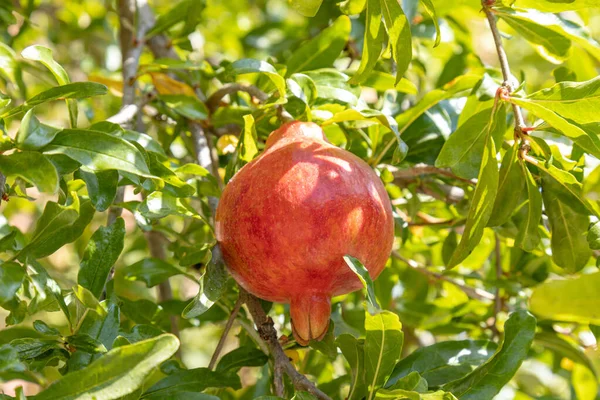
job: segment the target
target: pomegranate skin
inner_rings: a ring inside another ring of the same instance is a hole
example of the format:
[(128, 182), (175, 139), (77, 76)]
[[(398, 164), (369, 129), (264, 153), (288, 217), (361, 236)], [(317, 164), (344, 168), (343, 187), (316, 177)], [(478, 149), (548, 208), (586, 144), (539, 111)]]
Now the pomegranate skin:
[(331, 297), (351, 292), (361, 288), (362, 284), (342, 259), (344, 255), (351, 255), (360, 260), (369, 271), (371, 278), (375, 279), (383, 269), (392, 249), (394, 224), (390, 202), (381, 180), (365, 162), (351, 153), (330, 144), (319, 126), (313, 123), (293, 122), (284, 125), (270, 135), (263, 153), (240, 170), (227, 185), (220, 200), (216, 215), (216, 234), (226, 263), (232, 275), (243, 288), (258, 297), (274, 302), (289, 303), (294, 335), (298, 343), (305, 345), (311, 340), (322, 338), (328, 329)]

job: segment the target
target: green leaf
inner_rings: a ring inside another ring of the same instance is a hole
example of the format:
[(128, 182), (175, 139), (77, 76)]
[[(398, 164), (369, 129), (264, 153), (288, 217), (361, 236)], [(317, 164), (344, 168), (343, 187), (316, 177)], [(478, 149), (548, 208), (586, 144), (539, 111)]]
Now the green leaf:
[(570, 55), (571, 40), (561, 32), (552, 29), (547, 25), (551, 25), (555, 19), (553, 15), (540, 13), (529, 12), (521, 12), (514, 10), (499, 9), (498, 15), (521, 36), (534, 45), (534, 47), (542, 57), (553, 63), (558, 64), (564, 61)]
[(555, 264), (563, 268), (572, 273), (580, 270), (585, 266), (591, 255), (585, 234), (589, 224), (589, 216), (575, 212), (569, 205), (573, 203), (564, 203), (558, 194), (565, 187), (559, 185), (557, 181), (550, 178), (548, 174), (543, 174), (542, 179), (543, 197), (545, 209), (550, 223), (551, 231), (551, 240), (552, 258)]
[(85, 368), (70, 374), (56, 381), (41, 393), (36, 396), (36, 400), (67, 400), (83, 398), (82, 396), (99, 400), (105, 400), (116, 399), (134, 392), (143, 385), (146, 378), (164, 361), (171, 357), (176, 351), (179, 346), (179, 341), (174, 335), (164, 334), (154, 338), (117, 348), (112, 350)]
[(584, 196), (582, 184), (570, 173), (558, 168), (553, 165), (548, 165), (545, 163), (538, 163), (537, 167), (543, 171), (542, 176), (544, 181), (548, 182), (548, 184), (552, 185), (552, 189), (561, 201), (578, 213), (585, 215), (591, 214), (600, 217), (600, 213), (596, 204), (592, 203)]
[(47, 202), (42, 215), (37, 222), (36, 228), (30, 241), (21, 251), (20, 255), (26, 254), (40, 259), (53, 253), (65, 244), (70, 243), (79, 238), (93, 217), (95, 211), (89, 200), (80, 201), (79, 197), (73, 196), (74, 202), (69, 206), (63, 206), (53, 202)]
[(360, 110), (349, 109), (340, 112), (330, 119), (325, 122), (321, 125), (326, 126), (332, 123), (337, 123), (347, 121), (372, 121), (382, 125), (393, 132), (398, 142), (398, 146), (396, 149), (398, 152), (395, 162), (398, 163), (403, 160), (408, 152), (408, 146), (401, 138), (396, 121), (391, 117), (380, 112), (380, 111), (368, 109)]
[(538, 226), (542, 216), (542, 196), (535, 180), (524, 162), (520, 162), (521, 166), (520, 168), (523, 174), (526, 183), (528, 199), (527, 204), (527, 213), (520, 226), (515, 241), (515, 246), (518, 246), (524, 250), (530, 252), (534, 250), (538, 246), (541, 239)]
[(59, 348), (60, 343), (56, 339), (34, 338), (22, 338), (11, 341), (10, 346), (18, 352), (18, 356), (21, 361), (30, 360), (42, 356), (43, 354)]
[(595, 122), (600, 122), (600, 116), (592, 111), (600, 106), (600, 77), (583, 82), (561, 82), (549, 88), (531, 94), (526, 98), (510, 97), (510, 102), (519, 105), (545, 121), (563, 134), (571, 139), (589, 153), (600, 158), (600, 140), (597, 134), (582, 128), (579, 124), (589, 124)]
[(119, 170), (146, 177), (151, 177), (149, 170), (143, 155), (134, 145), (120, 138), (104, 133), (88, 130), (67, 129), (60, 132), (52, 142), (42, 150), (46, 154), (63, 154), (76, 161), (93, 171), (114, 170)]
[(586, 9), (592, 7), (598, 7), (597, 0), (527, 0), (517, 0), (517, 5), (521, 7), (531, 8), (546, 12), (550, 12), (554, 13), (573, 10)]
[(6, 118), (14, 116), (27, 111), (36, 106), (51, 101), (69, 99), (81, 99), (107, 94), (107, 87), (98, 83), (90, 82), (78, 82), (56, 87), (45, 91), (29, 99), (22, 105), (9, 110), (0, 115), (0, 118)]
[(314, 82), (316, 86), (318, 98), (330, 103), (334, 101), (352, 106), (356, 106), (358, 102), (358, 97), (360, 94), (360, 88), (355, 89), (348, 84), (348, 76), (334, 69), (328, 68), (305, 72), (305, 75), (309, 76)]
[(438, 387), (463, 377), (488, 360), (497, 349), (497, 345), (493, 342), (485, 340), (464, 340), (460, 341), (446, 341), (420, 348), (416, 350), (397, 364), (385, 385), (386, 389), (393, 386), (398, 380), (414, 371), (418, 372), (428, 383), (430, 387)]
[(205, 219), (181, 198), (177, 198), (165, 192), (156, 191), (149, 194), (146, 198), (140, 205), (138, 209), (142, 216), (152, 220), (164, 218), (165, 216), (172, 215), (177, 215), (185, 217), (189, 217), (200, 220), (206, 223)]
[(585, 28), (570, 20), (564, 19), (559, 15), (544, 13), (534, 10), (500, 9), (498, 15), (507, 15), (514, 20), (541, 25), (545, 28), (553, 31), (558, 35), (563, 36), (562, 43), (567, 39), (578, 44), (599, 61), (600, 59), (600, 44), (595, 40), (591, 36)]
[(535, 343), (543, 346), (546, 348), (555, 352), (561, 356), (569, 358), (573, 362), (578, 363), (586, 367), (596, 376), (596, 373), (593, 364), (586, 354), (580, 349), (574, 341), (567, 340), (568, 337), (552, 332), (547, 332), (543, 331), (536, 334), (534, 340)]
[(596, 222), (596, 223), (592, 225), (589, 229), (587, 236), (588, 245), (591, 250), (600, 250), (600, 222)]
[(172, 27), (184, 21), (185, 25), (182, 33), (190, 33), (197, 25), (201, 18), (201, 14), (205, 7), (205, 1), (191, 0), (184, 0), (176, 3), (171, 9), (164, 13), (160, 13), (153, 27), (147, 32), (145, 37), (146, 39), (166, 31)]
[[(181, 274), (186, 274), (185, 270), (180, 269), (165, 261), (155, 258), (145, 258), (120, 270), (125, 278), (129, 280), (143, 281), (147, 287), (153, 287), (173, 276)], [(193, 276), (189, 278), (195, 280)]]
[(36, 292), (36, 296), (29, 306), (31, 310), (35, 309), (36, 303), (44, 302), (49, 297), (55, 300), (61, 310), (65, 315), (71, 325), (71, 315), (64, 298), (60, 287), (56, 281), (49, 276), (47, 272), (39, 263), (29, 257), (27, 260), (27, 270), (32, 286)]
[(364, 398), (367, 393), (367, 385), (365, 381), (365, 369), (364, 360), (365, 356), (364, 347), (364, 343), (349, 334), (341, 334), (336, 338), (335, 342), (348, 362), (349, 363), (352, 375), (352, 382), (349, 393), (347, 397), (350, 400), (359, 400)]
[(195, 97), (177, 94), (160, 94), (160, 99), (164, 101), (166, 105), (177, 113), (184, 117), (194, 121), (204, 120), (208, 118), (209, 113), (205, 104)]
[(450, 393), (441, 391), (425, 393), (420, 393), (412, 391), (401, 390), (388, 390), (385, 389), (378, 391), (375, 399), (384, 399), (407, 400), (456, 400), (456, 397)]
[(97, 229), (90, 239), (85, 249), (81, 262), (77, 280), (79, 284), (89, 290), (96, 298), (100, 298), (104, 290), (105, 285), (111, 269), (119, 257), (123, 249), (125, 233), (125, 224), (123, 218), (117, 218), (114, 223), (106, 227), (102, 226)]
[(71, 82), (67, 73), (63, 67), (53, 59), (52, 50), (46, 47), (39, 45), (34, 45), (26, 48), (21, 52), (22, 58), (40, 62), (49, 69), (56, 79), (59, 85), (65, 85)]
[(182, 370), (175, 372), (159, 381), (144, 393), (140, 398), (147, 400), (180, 399), (190, 398), (189, 396), (202, 391), (210, 387), (219, 388), (230, 387), (234, 389), (242, 388), (239, 378), (236, 374), (223, 374), (209, 370), (208, 368), (197, 368), (189, 370)]
[[(53, 59), (52, 50), (46, 47), (38, 45), (34, 45), (28, 47), (22, 51), (21, 55), (25, 58), (31, 60), (38, 61), (44, 65), (54, 76), (59, 85), (66, 85), (70, 83), (69, 76), (63, 67)], [(71, 98), (66, 100), (69, 112), (71, 127), (76, 128), (78, 113), (77, 102)]]
[(573, 279), (550, 280), (543, 283), (534, 288), (530, 301), (530, 310), (541, 318), (561, 321), (600, 324), (600, 298), (596, 295), (600, 282), (600, 271), (599, 273), (587, 274), (581, 275)]
[(251, 114), (244, 116), (244, 127), (243, 131), (240, 136), (240, 159), (245, 162), (250, 162), (258, 154), (258, 150), (256, 142), (257, 138), (256, 129), (254, 123), (254, 119)]
[(45, 322), (40, 320), (36, 320), (33, 324), (34, 329), (44, 335), (51, 336), (60, 336), (60, 332), (55, 328), (48, 326)]
[[(497, 110), (489, 109), (484, 110), (474, 115), (458, 127), (456, 131), (450, 135), (441, 150), (434, 165), (439, 168), (451, 168), (454, 173), (459, 176), (466, 179), (471, 179), (477, 177), (481, 166), (484, 149), (490, 135), (497, 144), (506, 130), (506, 107), (500, 106)], [(493, 155), (495, 159), (495, 153)]]
[(318, 11), (320, 7), (323, 0), (288, 0), (291, 4), (291, 8), (302, 15), (306, 17), (314, 17)]
[(332, 67), (334, 62), (346, 45), (351, 31), (351, 23), (349, 17), (342, 15), (335, 20), (331, 25), (316, 36), (302, 45), (291, 55), (286, 64), (288, 68), (286, 76), (289, 76), (294, 73), (313, 70), (323, 68)]
[(395, 1), (381, 0), (381, 8), (383, 15), (392, 50), (392, 57), (396, 64), (396, 83), (399, 82), (406, 71), (412, 59), (412, 43), (410, 25), (408, 20), (401, 7), (399, 2)]
[(25, 277), (25, 271), (24, 267), (14, 262), (5, 262), (0, 265), (0, 305), (12, 300), (21, 286)]
[(499, 182), (497, 195), (494, 203), (494, 207), (487, 225), (490, 227), (504, 225), (515, 211), (520, 200), (523, 191), (524, 183), (523, 175), (518, 158), (518, 150), (519, 144), (517, 141), (505, 154), (503, 158), (499, 174)]
[(56, 193), (58, 189), (58, 175), (55, 167), (45, 156), (37, 152), (27, 151), (17, 152), (8, 155), (0, 155), (0, 171), (4, 176), (9, 177), (14, 176), (19, 177), (35, 185), (41, 192)]
[(106, 347), (101, 343), (97, 340), (89, 335), (84, 333), (77, 333), (66, 338), (66, 342), (72, 347), (78, 350), (85, 351), (92, 354), (101, 353), (106, 353), (107, 351)]
[(362, 86), (372, 88), (378, 90), (378, 91), (395, 90), (399, 92), (410, 94), (417, 94), (418, 91), (414, 83), (404, 77), (396, 85), (394, 76), (385, 72), (377, 71), (372, 71), (362, 82)]
[(211, 262), (207, 265), (206, 270), (199, 282), (200, 285), (198, 293), (191, 302), (187, 305), (182, 314), (183, 318), (194, 318), (199, 316), (206, 312), (225, 293), (227, 281), (229, 276), (222, 262), (217, 263), (215, 260), (221, 260), (220, 254), (214, 255), (216, 251), (218, 253), (221, 251), (217, 245), (213, 249), (213, 256)]
[(393, 390), (399, 390), (419, 392), (427, 392), (429, 384), (418, 372), (413, 371), (398, 379), (393, 385), (389, 386), (390, 391)]
[(34, 116), (33, 109), (27, 112), (21, 121), (21, 124), (15, 138), (16, 147), (22, 150), (38, 150), (51, 142), (60, 130), (51, 126), (43, 124)]
[(475, 85), (482, 77), (475, 75), (463, 75), (446, 84), (441, 88), (430, 91), (424, 95), (420, 101), (403, 113), (399, 114), (396, 118), (398, 125), (400, 134), (406, 130), (413, 122), (427, 110), (443, 100), (448, 99), (467, 90), (472, 90)]
[[(165, 185), (162, 190), (176, 197), (187, 197), (192, 196), (195, 192), (195, 188), (191, 185), (188, 184), (179, 178), (176, 173), (172, 171), (169, 167), (160, 162), (156, 154), (148, 153), (149, 166), (150, 172), (164, 181)], [(159, 185), (155, 185), (155, 187)]]
[(384, 38), (385, 37), (380, 0), (367, 0), (366, 11), (366, 23), (365, 27), (363, 51), (361, 57), (361, 62), (358, 70), (351, 79), (349, 83), (358, 84), (366, 80), (373, 70), (381, 54)]
[(230, 371), (238, 372), (240, 368), (247, 366), (261, 366), (267, 363), (270, 358), (260, 350), (251, 346), (242, 346), (224, 355), (217, 364), (216, 371), (222, 373), (226, 373)]
[[(114, 341), (118, 335), (120, 322), (120, 311), (115, 302), (110, 302), (105, 315), (103, 316), (92, 310), (88, 310), (79, 327), (78, 332), (86, 334), (103, 344), (106, 349), (111, 350)], [(67, 364), (69, 372), (77, 371), (83, 368), (99, 358), (100, 354), (92, 354), (81, 349), (77, 349), (71, 356)]]
[(365, 9), (367, 0), (346, 0), (344, 1), (338, 4), (338, 5), (343, 13), (347, 15), (353, 15), (360, 14)]
[(526, 357), (534, 338), (536, 326), (536, 319), (524, 309), (512, 313), (505, 324), (504, 330), (505, 334), (503, 342), (498, 352), (485, 363), (466, 376), (443, 386), (444, 390), (452, 393), (462, 400), (469, 400), (492, 399), (512, 378)]
[(317, 88), (315, 83), (308, 75), (301, 73), (295, 73), (290, 76), (290, 78), (286, 79), (287, 87), (289, 92), (288, 97), (292, 96), (296, 97), (306, 104), (309, 105), (315, 104), (314, 103), (317, 98)]
[(365, 327), (366, 333), (364, 349), (365, 353), (365, 378), (369, 391), (368, 400), (373, 399), (375, 393), (387, 380), (399, 359), (401, 355), (401, 351), (403, 343), (403, 337), (402, 326), (397, 315), (388, 311), (382, 311), (372, 315), (367, 311), (365, 315)]
[(361, 262), (361, 261), (349, 255), (344, 255), (344, 260), (348, 266), (355, 274), (359, 280), (360, 280), (367, 292), (367, 299), (372, 306), (377, 310), (381, 309), (377, 301), (375, 293), (373, 281), (370, 276), (369, 272), (366, 268)]
[(477, 185), (473, 194), (470, 207), (462, 237), (449, 262), (446, 267), (449, 269), (454, 267), (467, 258), (480, 241), (483, 235), (486, 226), (490, 218), (498, 188), (499, 174), (496, 158), (496, 153), (494, 141), (491, 136), (491, 132), (487, 131), (486, 144), (483, 150), (482, 164), (479, 172)]
[(119, 174), (117, 170), (108, 170), (95, 172), (83, 167), (76, 171), (76, 177), (81, 178), (86, 184), (86, 185), (90, 199), (96, 210), (100, 212), (107, 210), (113, 202), (116, 196)]
[(436, 31), (436, 37), (434, 45), (434, 48), (438, 46), (441, 40), (441, 34), (437, 16), (432, 0), (421, 0), (426, 11), (428, 13), (432, 20), (434, 24)]
[(280, 97), (284, 97), (286, 92), (285, 85), (285, 80), (283, 76), (281, 76), (273, 66), (267, 62), (253, 59), (240, 59), (229, 65), (226, 69), (226, 75), (235, 76), (252, 73), (261, 73), (267, 76), (278, 90)]

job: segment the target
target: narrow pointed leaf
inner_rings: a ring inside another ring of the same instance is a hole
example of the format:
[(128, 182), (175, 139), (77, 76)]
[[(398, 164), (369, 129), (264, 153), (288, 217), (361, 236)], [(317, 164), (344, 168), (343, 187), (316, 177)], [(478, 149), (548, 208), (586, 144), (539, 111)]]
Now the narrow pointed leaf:
[(366, 7), (366, 23), (365, 27), (363, 51), (361, 57), (361, 62), (358, 70), (355, 75), (351, 78), (350, 83), (357, 84), (365, 81), (372, 71), (376, 64), (382, 51), (382, 48), (385, 35), (380, 0), (368, 0)]
[(558, 194), (562, 189), (555, 180), (551, 179), (546, 173), (542, 177), (543, 196), (545, 209), (550, 223), (551, 233), (551, 240), (552, 258), (554, 263), (572, 273), (580, 270), (585, 266), (591, 255), (585, 233), (586, 233), (589, 223), (589, 216), (577, 213), (566, 203), (562, 201)]
[(499, 180), (498, 191), (491, 216), (487, 226), (499, 226), (506, 223), (515, 210), (520, 200), (524, 185), (524, 177), (518, 159), (518, 143), (517, 143), (507, 151), (504, 156), (502, 162), (499, 175)]
[(512, 313), (507, 321), (504, 328), (505, 333), (503, 342), (498, 352), (485, 363), (466, 376), (443, 386), (444, 390), (452, 393), (462, 400), (469, 400), (492, 399), (512, 378), (526, 357), (535, 336), (536, 320), (530, 313), (524, 310), (520, 310)]
[(325, 29), (319, 34), (299, 47), (291, 56), (286, 63), (288, 77), (293, 73), (313, 70), (321, 68), (332, 67), (334, 62), (346, 45), (350, 34), (351, 26), (350, 18), (344, 15), (342, 15), (335, 20), (332, 25)]
[(536, 183), (532, 175), (529, 171), (524, 162), (520, 162), (520, 168), (523, 174), (526, 185), (528, 198), (527, 205), (527, 213), (521, 224), (517, 235), (515, 239), (515, 245), (520, 247), (524, 250), (530, 252), (534, 250), (538, 245), (541, 239), (538, 226), (542, 215), (542, 196)]
[(486, 144), (483, 150), (482, 164), (479, 172), (477, 186), (473, 194), (470, 207), (462, 237), (449, 262), (447, 268), (452, 268), (467, 258), (482, 238), (484, 230), (488, 223), (493, 209), (494, 203), (498, 188), (499, 174), (496, 158), (496, 153), (494, 141), (489, 131), (486, 138)]
[(530, 299), (530, 311), (541, 318), (560, 321), (583, 323), (600, 324), (600, 297), (596, 295), (600, 282), (600, 272), (589, 274), (585, 274), (571, 279), (549, 280), (534, 288), (533, 292)]
[(438, 387), (444, 384), (461, 378), (468, 374), (488, 360), (495, 352), (498, 346), (493, 342), (485, 340), (465, 340), (461, 341), (445, 341), (418, 349), (402, 360), (396, 365), (392, 374), (384, 387), (389, 387), (393, 385), (401, 378), (414, 371), (418, 372), (422, 377), (426, 379), (430, 387)]
[(83, 398), (92, 398), (96, 400), (108, 400), (117, 399), (134, 392), (143, 385), (146, 378), (163, 362), (172, 356), (179, 347), (179, 340), (172, 334), (164, 334), (154, 338), (117, 348), (109, 352), (85, 368), (68, 375), (56, 381), (46, 389), (36, 396), (36, 400), (71, 400)]
[(56, 193), (58, 189), (58, 174), (56, 169), (52, 163), (41, 153), (30, 151), (11, 153), (10, 155), (0, 155), (0, 172), (7, 177), (19, 177), (33, 184), (38, 188), (40, 192)]
[(118, 218), (114, 223), (107, 227), (101, 226), (92, 236), (86, 247), (81, 263), (78, 275), (78, 283), (90, 291), (96, 298), (100, 298), (104, 289), (105, 284), (111, 269), (117, 260), (123, 250), (125, 233), (125, 226), (123, 218)]
[(396, 63), (396, 83), (398, 83), (406, 71), (412, 59), (412, 41), (409, 21), (403, 11), (399, 1), (395, 1), (381, 0), (381, 8), (383, 15), (392, 50), (392, 57)]
[(493, 115), (494, 110), (491, 108), (480, 112), (476, 114), (463, 123), (454, 133), (452, 133), (442, 148), (435, 163), (436, 167), (441, 168), (451, 168), (455, 174), (466, 179), (477, 178), (482, 161), (483, 150), (489, 134), (495, 141), (499, 141), (506, 130), (506, 108), (501, 105)]
[(400, 357), (403, 343), (403, 337), (402, 326), (397, 315), (388, 311), (381, 311), (372, 316), (368, 311), (365, 315), (365, 326), (366, 334), (364, 347), (365, 355), (365, 380), (368, 387), (369, 394), (368, 398), (372, 398), (377, 389), (383, 386), (391, 374), (393, 369)]
[(52, 142), (42, 150), (46, 154), (63, 154), (76, 161), (93, 171), (120, 170), (144, 177), (151, 177), (146, 161), (140, 151), (132, 144), (120, 138), (99, 131), (69, 129), (61, 131)]

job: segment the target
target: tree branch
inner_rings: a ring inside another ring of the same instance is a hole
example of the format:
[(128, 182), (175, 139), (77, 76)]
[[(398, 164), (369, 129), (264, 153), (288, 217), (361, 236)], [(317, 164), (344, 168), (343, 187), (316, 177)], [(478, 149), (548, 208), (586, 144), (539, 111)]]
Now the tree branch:
[(265, 314), (259, 299), (240, 288), (240, 295), (247, 306), (256, 326), (260, 336), (267, 346), (274, 361), (274, 382), (277, 396), (284, 397), (283, 374), (286, 374), (291, 380), (296, 390), (308, 391), (319, 399), (326, 400), (331, 400), (328, 396), (319, 389), (303, 375), (299, 373), (291, 363), (280, 344), (277, 335), (272, 319)]
[(240, 91), (248, 93), (251, 96), (255, 98), (262, 103), (268, 99), (268, 95), (259, 89), (255, 86), (246, 84), (235, 83), (231, 83), (225, 85), (216, 91), (210, 96), (206, 102), (206, 106), (212, 114), (219, 106), (222, 99), (226, 96)]
[(229, 332), (231, 329), (240, 309), (242, 305), (242, 296), (239, 296), (232, 310), (228, 319), (221, 337), (217, 345), (209, 363), (208, 368), (212, 370), (215, 366), (218, 359), (220, 353), (224, 345)]
[(456, 281), (442, 274), (436, 273), (428, 269), (414, 260), (406, 258), (398, 253), (397, 251), (392, 251), (392, 257), (402, 261), (415, 270), (420, 273), (431, 278), (448, 282), (454, 285), (470, 297), (474, 299), (482, 301), (495, 299), (494, 295), (484, 290), (477, 288), (473, 288)]
[[(518, 83), (511, 73), (507, 56), (502, 43), (500, 32), (497, 26), (497, 22), (492, 10), (493, 2), (491, 5), (489, 1), (482, 0), (481, 3), (492, 33), (504, 81), (502, 86), (507, 89), (511, 94), (518, 85)], [(519, 154), (521, 157), (528, 154), (529, 146), (528, 134), (522, 129), (526, 127), (521, 108), (517, 105), (513, 103), (512, 106), (515, 119), (515, 138), (521, 138), (521, 146)]]

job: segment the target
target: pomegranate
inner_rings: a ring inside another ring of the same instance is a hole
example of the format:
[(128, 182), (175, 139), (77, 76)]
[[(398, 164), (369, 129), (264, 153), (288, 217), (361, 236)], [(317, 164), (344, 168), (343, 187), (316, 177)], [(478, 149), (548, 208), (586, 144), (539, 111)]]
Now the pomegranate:
[(222, 194), (216, 215), (216, 234), (227, 266), (234, 278), (244, 289), (258, 297), (274, 302), (289, 303), (293, 333), (298, 343), (305, 345), (311, 340), (321, 340), (328, 329), (332, 297), (360, 289), (363, 285), (342, 259), (345, 254), (355, 257), (365, 265), (374, 280), (382, 270), (390, 254), (393, 242), (393, 218), (390, 202), (381, 180), (365, 162), (351, 153), (332, 145), (326, 138), (321, 128), (313, 123), (289, 122), (270, 134), (262, 154), (242, 168), (229, 183)]

